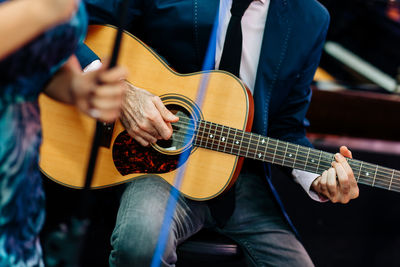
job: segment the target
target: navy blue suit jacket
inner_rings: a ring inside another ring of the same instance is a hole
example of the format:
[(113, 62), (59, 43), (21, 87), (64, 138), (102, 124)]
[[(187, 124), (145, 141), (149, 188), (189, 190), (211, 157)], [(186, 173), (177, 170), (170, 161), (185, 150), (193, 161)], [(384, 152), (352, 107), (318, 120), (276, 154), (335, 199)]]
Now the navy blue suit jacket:
[[(253, 131), (265, 135), (307, 146), (311, 146), (305, 136), (305, 127), (307, 123), (305, 117), (311, 97), (310, 85), (319, 62), (321, 52), (329, 24), (329, 15), (326, 9), (315, 0), (271, 0), (264, 35), (254, 91), (255, 113)], [(192, 72), (201, 70), (213, 23), (218, 12), (219, 1), (213, 0), (130, 0), (129, 11), (129, 24), (127, 30), (142, 40), (158, 52), (176, 70), (183, 73)], [(122, 0), (85, 0), (90, 16), (90, 23), (103, 23), (114, 24), (118, 5)], [(86, 54), (86, 59), (91, 57)]]

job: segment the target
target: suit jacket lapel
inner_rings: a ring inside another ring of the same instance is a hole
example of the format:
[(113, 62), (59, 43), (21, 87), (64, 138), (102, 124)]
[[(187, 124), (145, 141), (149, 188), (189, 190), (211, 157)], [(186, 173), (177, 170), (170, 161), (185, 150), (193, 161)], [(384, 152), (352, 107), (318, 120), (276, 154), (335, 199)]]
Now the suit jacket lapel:
[(254, 92), (255, 113), (253, 131), (265, 135), (267, 134), (269, 105), (271, 93), (279, 76), (282, 64), (286, 56), (287, 48), (291, 32), (291, 22), (289, 19), (289, 4), (288, 0), (270, 0), (270, 4), (266, 23), (257, 74)]

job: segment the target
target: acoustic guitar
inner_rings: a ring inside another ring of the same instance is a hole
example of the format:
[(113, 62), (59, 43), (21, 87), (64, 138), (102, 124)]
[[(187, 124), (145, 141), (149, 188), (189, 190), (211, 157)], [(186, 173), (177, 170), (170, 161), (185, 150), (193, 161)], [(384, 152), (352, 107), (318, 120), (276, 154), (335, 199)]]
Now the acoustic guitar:
[[(93, 189), (108, 187), (143, 177), (156, 175), (173, 185), (177, 173), (181, 168), (185, 168), (184, 177), (179, 189), (186, 197), (196, 200), (206, 200), (216, 197), (233, 184), (239, 173), (243, 158), (249, 158), (319, 174), (330, 167), (334, 158), (334, 154), (286, 142), (249, 132), (253, 115), (253, 103), (250, 93), (239, 79), (224, 71), (210, 71), (187, 74), (181, 74), (174, 71), (151, 49), (135, 37), (124, 32), (120, 55), (120, 64), (128, 67), (129, 73), (128, 82), (159, 96), (167, 107), (181, 119), (173, 125), (173, 135), (169, 141), (160, 141), (150, 147), (143, 147), (130, 137), (120, 122), (116, 122), (109, 138), (109, 144), (100, 148), (92, 185)], [(43, 141), (40, 153), (40, 168), (47, 177), (63, 185), (74, 188), (83, 188), (86, 167), (96, 121), (77, 111), (74, 107), (62, 104), (42, 95), (40, 101), (43, 130)], [(347, 160), (354, 171), (357, 182), (393, 191), (400, 191), (400, 171), (352, 159)], [(86, 44), (101, 57), (108, 55), (112, 40), (117, 30), (110, 26), (96, 26), (90, 26)], [(207, 89), (201, 106), (195, 102), (200, 87), (207, 82)], [(179, 160), (181, 153), (189, 154), (184, 160)]]

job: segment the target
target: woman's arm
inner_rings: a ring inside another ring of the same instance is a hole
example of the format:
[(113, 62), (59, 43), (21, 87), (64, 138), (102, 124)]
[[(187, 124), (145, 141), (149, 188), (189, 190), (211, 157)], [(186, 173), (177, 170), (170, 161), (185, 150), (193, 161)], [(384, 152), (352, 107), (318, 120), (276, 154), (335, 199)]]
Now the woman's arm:
[(0, 4), (0, 39), (2, 40), (0, 48), (0, 60), (18, 49), (38, 35), (49, 28), (69, 19), (77, 9), (79, 1), (75, 0), (15, 0), (11, 1), (7, 1)]

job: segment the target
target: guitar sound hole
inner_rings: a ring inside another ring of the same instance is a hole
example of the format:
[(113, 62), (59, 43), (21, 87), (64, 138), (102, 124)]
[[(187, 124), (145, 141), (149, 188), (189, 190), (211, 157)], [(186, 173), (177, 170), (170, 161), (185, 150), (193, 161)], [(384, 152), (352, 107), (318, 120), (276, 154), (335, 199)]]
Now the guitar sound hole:
[(178, 105), (171, 104), (166, 106), (172, 113), (179, 117), (179, 121), (175, 123), (172, 123), (173, 132), (172, 137), (168, 140), (159, 140), (156, 145), (164, 150), (172, 152), (181, 150), (188, 146), (192, 141), (195, 128), (194, 120), (189, 112), (184, 108)]

